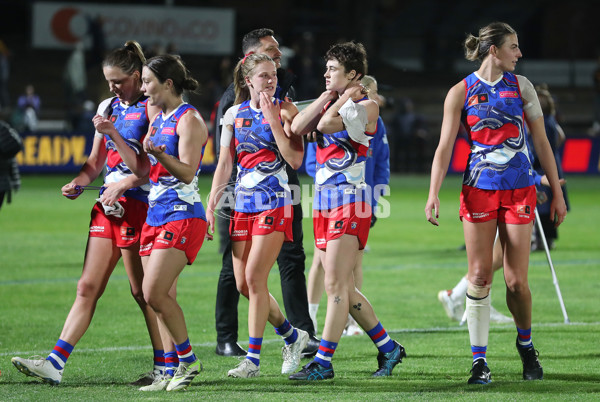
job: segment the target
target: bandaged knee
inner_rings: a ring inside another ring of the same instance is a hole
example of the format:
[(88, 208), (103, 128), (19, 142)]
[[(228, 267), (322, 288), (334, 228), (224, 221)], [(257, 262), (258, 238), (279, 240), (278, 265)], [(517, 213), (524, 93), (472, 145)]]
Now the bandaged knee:
[(490, 308), (490, 298), (489, 296), (490, 286), (479, 286), (474, 284), (469, 281), (468, 286), (466, 300), (467, 320), (471, 345), (478, 346), (487, 346), (489, 334)]

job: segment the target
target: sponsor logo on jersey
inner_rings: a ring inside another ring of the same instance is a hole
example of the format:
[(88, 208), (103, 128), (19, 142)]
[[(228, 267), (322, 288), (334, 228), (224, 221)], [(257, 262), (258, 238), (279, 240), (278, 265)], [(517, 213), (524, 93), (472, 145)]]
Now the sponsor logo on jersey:
[(150, 133), (150, 137), (152, 137), (156, 134), (157, 130), (157, 127), (153, 126), (151, 129)]
[(259, 224), (272, 225), (273, 225), (274, 221), (274, 217), (270, 216), (261, 216), (259, 219)]
[(329, 227), (330, 225), (330, 229), (338, 229), (338, 230), (343, 228), (343, 221), (331, 221)]
[(164, 230), (159, 234), (159, 238), (169, 241), (172, 241), (174, 237), (174, 234), (175, 233)]
[(125, 115), (124, 120), (139, 120), (141, 116), (141, 113), (137, 112), (139, 113), (129, 113)]
[(231, 237), (240, 237), (247, 236), (248, 234), (248, 230), (244, 229), (235, 229), (231, 235)]
[(133, 227), (129, 227), (123, 226), (120, 228), (121, 234), (121, 236), (128, 237), (136, 236), (135, 235), (135, 228)]
[(118, 117), (118, 115), (111, 115), (109, 120), (113, 123), (115, 123)]
[(481, 219), (485, 218), (489, 216), (489, 212), (482, 212), (478, 213), (473, 213), (472, 216), (473, 219)]
[(500, 98), (518, 98), (519, 96), (517, 92), (518, 91), (501, 91), (499, 94)]
[(488, 94), (479, 94), (477, 95), (472, 95), (468, 100), (468, 106), (472, 106), (477, 104), (488, 103), (489, 99)]
[(161, 130), (161, 134), (172, 135), (176, 134), (175, 133), (175, 128), (173, 127), (165, 127)]
[(187, 205), (174, 205), (173, 210), (176, 211), (187, 211)]
[(252, 119), (239, 118), (235, 118), (235, 128), (250, 127), (252, 126)]

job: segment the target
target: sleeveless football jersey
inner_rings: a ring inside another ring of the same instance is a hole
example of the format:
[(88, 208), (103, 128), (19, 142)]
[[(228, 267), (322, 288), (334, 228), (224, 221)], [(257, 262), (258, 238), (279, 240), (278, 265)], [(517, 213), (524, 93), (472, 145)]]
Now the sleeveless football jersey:
[[(366, 202), (371, 204), (365, 181), (365, 168), (370, 142), (375, 133), (362, 132), (358, 137), (352, 138), (346, 129), (332, 134), (323, 134), (323, 144), (318, 146), (316, 152), (315, 193), (313, 204), (313, 210), (325, 210), (356, 202)], [(363, 98), (356, 102), (367, 99)]]
[[(235, 210), (239, 212), (250, 213), (268, 210), (291, 204), (291, 193), (288, 184), (285, 162), (279, 151), (273, 134), (270, 125), (265, 118), (261, 110), (252, 109), (248, 100), (239, 105), (236, 113), (234, 109), (234, 143), (238, 160), (237, 165), (238, 171), (235, 189)], [(274, 101), (281, 103), (280, 99)]]
[[(142, 152), (142, 143), (144, 138), (148, 131), (149, 120), (147, 114), (147, 97), (143, 96), (136, 102), (129, 106), (122, 103), (118, 97), (113, 98), (108, 107), (106, 115), (108, 119), (112, 122), (129, 147), (133, 149), (138, 155)], [(123, 161), (114, 144), (108, 135), (104, 135), (104, 142), (107, 152), (106, 174), (104, 178), (104, 183), (112, 183), (117, 182), (133, 174)], [(134, 198), (147, 203), (150, 186), (149, 183), (141, 186), (129, 189), (125, 191), (124, 196)]]
[(468, 133), (471, 149), (463, 179), (464, 184), (481, 189), (492, 190), (506, 190), (526, 187), (534, 184), (530, 159), (525, 135), (523, 103), (517, 78), (513, 73), (505, 72), (501, 78), (493, 83), (486, 82), (474, 72), (464, 79), (466, 95), (462, 117), (463, 123)]
[[(206, 142), (202, 147), (202, 155), (194, 178), (190, 184), (186, 184), (171, 175), (157, 160), (154, 156), (149, 155), (151, 164), (150, 175), (151, 190), (148, 198), (149, 206), (146, 223), (151, 226), (160, 226), (168, 222), (191, 218), (199, 218), (206, 220), (205, 213), (198, 190), (198, 179), (197, 175), (200, 171), (201, 162)], [(166, 116), (161, 112), (151, 125), (150, 138), (155, 146), (166, 145), (165, 153), (179, 159), (179, 136), (177, 132), (177, 125), (180, 119), (186, 112), (197, 109), (187, 103), (183, 103), (173, 112)]]

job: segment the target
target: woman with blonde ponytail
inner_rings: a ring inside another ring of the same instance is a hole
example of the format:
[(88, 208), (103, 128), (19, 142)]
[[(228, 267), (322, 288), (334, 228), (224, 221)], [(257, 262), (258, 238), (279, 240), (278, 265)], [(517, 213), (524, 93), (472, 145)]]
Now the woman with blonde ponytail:
[(523, 364), (523, 380), (543, 379), (543, 371), (531, 339), (532, 301), (527, 278), (532, 227), (536, 205), (536, 193), (527, 144), (525, 125), (529, 128), (533, 144), (554, 195), (550, 209), (556, 226), (562, 224), (567, 212), (552, 151), (545, 133), (543, 114), (534, 87), (526, 77), (512, 73), (522, 55), (515, 30), (506, 23), (494, 22), (480, 29), (478, 36), (469, 35), (464, 43), (465, 56), (468, 60), (480, 62), (479, 68), (449, 90), (445, 101), (440, 140), (432, 164), (429, 195), (425, 208), (426, 219), (435, 226), (439, 225), (439, 191), (447, 170), (461, 121), (467, 130), (471, 147), (463, 180), (459, 215), (463, 225), (468, 262), (466, 309), (473, 360), (469, 384), (486, 384), (492, 381), (486, 358), (490, 317), (490, 302), (489, 293), (493, 277), (492, 254), (497, 229), (504, 256), (503, 260), (507, 304), (517, 328), (516, 346)]
[(234, 273), (238, 291), (249, 299), (248, 327), (250, 339), (248, 352), (245, 359), (235, 368), (228, 372), (228, 376), (245, 378), (260, 376), (260, 354), (264, 331), (267, 321), (272, 324), (276, 332), (284, 339), (282, 374), (292, 373), (299, 367), (302, 350), (306, 347), (309, 337), (307, 332), (293, 327), (283, 314), (277, 302), (267, 289), (267, 278), (284, 242), (291, 242), (293, 238), (292, 230), (293, 212), (291, 192), (286, 171), (286, 162), (295, 170), (301, 165), (304, 151), (302, 138), (291, 134), (291, 124), (298, 111), (292, 103), (274, 98), (278, 86), (276, 63), (267, 54), (247, 54), (238, 63), (234, 71), (235, 103), (224, 115), (220, 144), (220, 156), (213, 180), (208, 207), (209, 237), (214, 233), (214, 213), (231, 173), (234, 157), (236, 155), (238, 172), (235, 188), (235, 202), (230, 229)]

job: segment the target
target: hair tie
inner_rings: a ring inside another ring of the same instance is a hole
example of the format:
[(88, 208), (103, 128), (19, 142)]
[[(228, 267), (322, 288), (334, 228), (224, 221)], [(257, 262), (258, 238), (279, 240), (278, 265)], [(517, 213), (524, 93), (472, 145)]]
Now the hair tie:
[(252, 51), (250, 52), (249, 52), (246, 54), (245, 55), (243, 59), (242, 60), (242, 64), (244, 64), (246, 59), (249, 55), (254, 54), (254, 52)]

